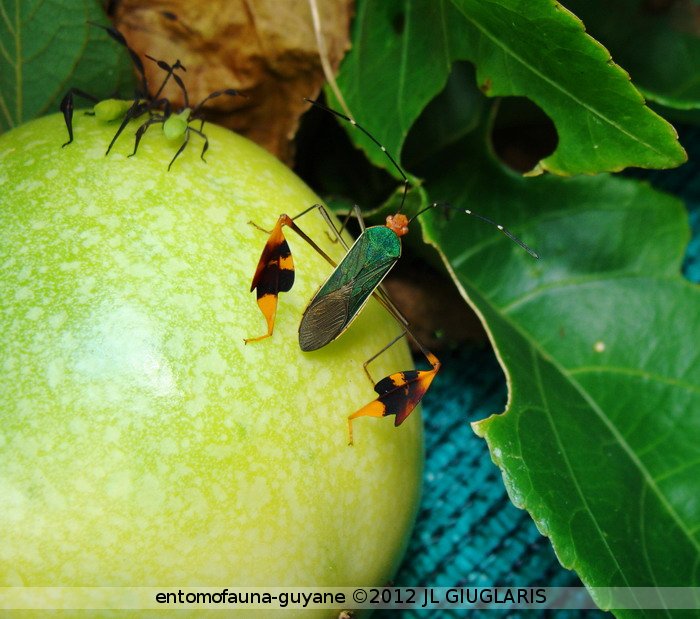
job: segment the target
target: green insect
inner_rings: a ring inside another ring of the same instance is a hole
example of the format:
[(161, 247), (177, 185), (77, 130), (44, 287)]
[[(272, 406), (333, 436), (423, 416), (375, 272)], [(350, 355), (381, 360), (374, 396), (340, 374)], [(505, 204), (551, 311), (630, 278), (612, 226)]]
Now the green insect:
[[(195, 106), (191, 108), (187, 91), (179, 78), (175, 81), (180, 85), (183, 93), (185, 105), (180, 111), (173, 112), (169, 102), (163, 106), (163, 111), (152, 111), (149, 118), (136, 130), (134, 150), (128, 157), (134, 156), (137, 152), (140, 141), (150, 126), (157, 124), (162, 124), (162, 131), (166, 138), (171, 141), (181, 140), (180, 146), (167, 167), (169, 171), (175, 161), (188, 145), (191, 133), (199, 136), (204, 140), (201, 156), (202, 161), (209, 146), (209, 141), (203, 130), (205, 121), (202, 114), (204, 105), (212, 99), (223, 95), (247, 97), (236, 89), (223, 89), (211, 93)], [(191, 123), (198, 119), (201, 123), (199, 129), (194, 128)]]
[[(299, 328), (299, 346), (305, 352), (316, 351), (333, 341), (348, 329), (370, 298), (374, 296), (401, 325), (402, 333), (364, 363), (364, 370), (374, 384), (367, 368), (370, 363), (400, 339), (407, 336), (413, 340), (431, 365), (431, 370), (409, 370), (391, 374), (373, 385), (378, 397), (348, 417), (349, 444), (353, 442), (352, 421), (362, 416), (381, 417), (395, 415), (395, 426), (399, 426), (410, 414), (425, 395), (440, 367), (440, 361), (421, 344), (408, 328), (408, 323), (390, 300), (380, 284), (401, 256), (401, 237), (407, 234), (411, 221), (428, 210), (439, 207), (454, 208), (449, 205), (434, 203), (419, 212), (410, 219), (402, 212), (408, 188), (408, 179), (398, 163), (370, 133), (350, 118), (315, 101), (306, 100), (350, 123), (364, 133), (384, 152), (403, 178), (404, 186), (401, 204), (397, 212), (387, 217), (385, 224), (365, 228), (357, 206), (354, 211), (363, 230), (353, 245), (348, 248), (324, 207), (316, 204), (293, 218), (282, 214), (270, 234), (257, 266), (250, 290), (256, 290), (258, 304), (267, 322), (268, 332), (262, 336), (246, 339), (246, 343), (257, 341), (270, 337), (273, 332), (279, 293), (290, 291), (294, 281), (294, 267), (291, 252), (283, 233), (284, 226), (291, 228), (316, 250), (335, 269), (310, 301), (302, 316)], [(295, 220), (315, 209), (319, 210), (339, 241), (346, 247), (347, 253), (338, 265), (296, 225)], [(464, 209), (466, 213), (493, 225), (535, 258), (539, 257), (533, 250), (502, 226), (487, 218)]]
[[(128, 45), (124, 36), (114, 28), (90, 22), (94, 26), (104, 29), (110, 37), (126, 49), (139, 76), (139, 86), (132, 101), (113, 98), (101, 101), (92, 95), (76, 88), (70, 88), (62, 100), (60, 108), (63, 113), (69, 138), (64, 147), (73, 142), (73, 130), (72, 123), (75, 95), (95, 103), (91, 112), (99, 121), (110, 122), (121, 119), (121, 123), (107, 148), (105, 155), (109, 153), (119, 137), (130, 122), (148, 114), (148, 119), (139, 126), (136, 132), (134, 150), (129, 156), (135, 155), (141, 139), (150, 126), (162, 123), (164, 136), (171, 141), (181, 140), (182, 142), (168, 166), (168, 171), (187, 145), (192, 132), (198, 135), (205, 141), (200, 155), (203, 160), (209, 145), (204, 129), (203, 106), (210, 100), (221, 95), (246, 96), (234, 89), (225, 89), (216, 91), (210, 94), (196, 106), (190, 107), (188, 93), (183, 81), (178, 72), (187, 70), (178, 59), (173, 65), (147, 55), (148, 59), (154, 62), (165, 74), (163, 79), (155, 94), (151, 95), (143, 63), (138, 54)], [(161, 94), (171, 79), (175, 82), (182, 94), (185, 104), (180, 111), (174, 112), (172, 103)], [(192, 127), (190, 123), (196, 120), (202, 121), (198, 130)]]
[(94, 103), (92, 111), (86, 113), (95, 115), (98, 120), (105, 122), (111, 122), (121, 119), (121, 124), (107, 150), (108, 154), (116, 140), (130, 121), (139, 117), (150, 111), (159, 109), (167, 104), (167, 100), (160, 96), (168, 81), (172, 78), (183, 88), (182, 81), (175, 72), (179, 70), (185, 71), (185, 67), (177, 60), (174, 66), (147, 56), (167, 73), (155, 95), (151, 96), (142, 60), (139, 56), (127, 43), (123, 35), (115, 28), (101, 25), (93, 22), (88, 22), (93, 26), (104, 30), (113, 40), (126, 49), (139, 76), (139, 84), (132, 100), (112, 98), (100, 101), (93, 95), (77, 88), (70, 88), (61, 101), (60, 108), (63, 114), (69, 139), (62, 147), (69, 145), (74, 140), (72, 123), (74, 111), (74, 100), (76, 96)]

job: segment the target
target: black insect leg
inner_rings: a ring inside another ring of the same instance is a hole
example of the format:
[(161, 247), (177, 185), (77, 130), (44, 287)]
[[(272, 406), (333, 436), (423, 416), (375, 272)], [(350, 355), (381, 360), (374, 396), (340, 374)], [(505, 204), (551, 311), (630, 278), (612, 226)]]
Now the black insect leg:
[[(189, 130), (195, 133), (204, 139), (204, 144), (200, 156), (202, 161), (206, 161), (204, 157), (205, 154), (208, 149), (209, 145), (208, 139), (206, 135), (201, 131), (193, 128), (189, 128)], [(202, 126), (204, 124), (202, 121)]]
[(133, 104), (126, 113), (117, 131), (111, 141), (105, 153), (105, 156), (109, 154), (116, 141), (131, 120), (138, 118), (148, 111), (150, 106), (147, 102), (143, 102), (139, 100), (134, 100)]
[(235, 96), (239, 96), (247, 98), (244, 94), (234, 89), (222, 89), (211, 93), (206, 97), (198, 104), (193, 108), (192, 113), (193, 117), (201, 110), (205, 103), (214, 98), (218, 97), (222, 95)]
[(76, 88), (70, 88), (60, 103), (60, 109), (63, 113), (65, 122), (69, 137), (68, 141), (61, 146), (64, 147), (73, 141), (73, 134), (72, 121), (74, 109), (74, 96), (76, 95), (97, 104), (98, 99), (92, 95)]
[(179, 148), (170, 162), (167, 169), (169, 172), (171, 168), (175, 161), (184, 150), (189, 142), (189, 135), (191, 130), (188, 126), (185, 132), (185, 136), (183, 142)]
[(141, 125), (136, 132), (135, 137), (134, 149), (132, 153), (127, 157), (131, 157), (136, 154), (139, 144), (143, 136), (149, 127), (154, 124), (161, 123), (165, 123), (165, 118), (160, 116), (153, 116)]
[(375, 354), (363, 363), (363, 369), (365, 373), (369, 379), (371, 384), (374, 385), (376, 381), (372, 377), (368, 369), (368, 365), (392, 346), (401, 339), (406, 336), (408, 332), (404, 326), (403, 331), (380, 350)]
[(204, 141), (204, 145), (201, 153), (201, 157), (202, 161), (206, 161), (204, 157), (209, 145), (208, 139), (204, 133), (196, 129), (192, 128), (188, 126), (185, 132), (185, 137), (183, 142), (168, 166), (168, 172), (175, 161), (184, 150), (189, 142), (190, 136), (190, 131), (200, 136)]

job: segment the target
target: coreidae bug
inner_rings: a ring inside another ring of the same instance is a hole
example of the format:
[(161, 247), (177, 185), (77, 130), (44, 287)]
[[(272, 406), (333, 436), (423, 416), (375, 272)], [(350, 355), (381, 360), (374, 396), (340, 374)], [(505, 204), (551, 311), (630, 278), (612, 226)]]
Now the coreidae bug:
[[(299, 329), (299, 344), (302, 351), (310, 352), (324, 347), (346, 331), (372, 295), (403, 327), (400, 334), (364, 363), (363, 367), (373, 384), (378, 397), (348, 416), (349, 445), (353, 443), (352, 422), (362, 416), (376, 417), (395, 416), (395, 426), (399, 426), (410, 414), (425, 395), (440, 367), (438, 358), (425, 348), (410, 330), (407, 321), (392, 303), (380, 283), (401, 257), (401, 237), (405, 235), (411, 222), (426, 211), (439, 207), (455, 208), (448, 204), (432, 203), (411, 218), (402, 213), (408, 189), (408, 178), (396, 161), (372, 135), (352, 119), (315, 101), (306, 100), (350, 123), (365, 134), (384, 152), (403, 179), (404, 188), (400, 207), (396, 213), (387, 217), (384, 225), (365, 227), (358, 208), (353, 209), (361, 226), (361, 234), (349, 249), (323, 205), (317, 204), (292, 217), (282, 213), (268, 237), (251, 284), (251, 291), (256, 290), (258, 305), (267, 322), (267, 333), (244, 341), (249, 343), (270, 337), (273, 333), (279, 293), (290, 291), (294, 282), (294, 266), (291, 251), (282, 231), (285, 226), (291, 228), (333, 266), (334, 270), (309, 303), (301, 318)], [(412, 339), (431, 365), (431, 370), (406, 370), (389, 375), (375, 384), (368, 370), (368, 365), (397, 341), (406, 336)], [(294, 222), (315, 208), (320, 211), (338, 241), (345, 246), (347, 253), (338, 265), (310, 238)], [(481, 215), (459, 209), (494, 226), (535, 258), (539, 257), (533, 250), (504, 227)]]
[[(156, 63), (165, 75), (155, 94), (151, 95), (142, 61), (138, 54), (128, 45), (123, 35), (117, 29), (90, 22), (91, 24), (106, 31), (110, 37), (126, 49), (139, 76), (139, 86), (132, 101), (114, 98), (100, 101), (92, 95), (76, 88), (70, 88), (61, 102), (60, 108), (64, 116), (69, 138), (64, 147), (73, 142), (73, 132), (72, 121), (74, 109), (74, 97), (77, 96), (95, 103), (91, 112), (101, 121), (109, 122), (121, 119), (120, 125), (106, 150), (106, 156), (110, 152), (116, 141), (130, 122), (148, 113), (149, 118), (138, 127), (135, 137), (134, 150), (129, 156), (135, 155), (141, 139), (151, 125), (162, 124), (164, 134), (168, 140), (182, 140), (181, 144), (168, 165), (168, 171), (188, 144), (191, 132), (199, 135), (204, 141), (201, 155), (202, 161), (209, 145), (208, 139), (203, 130), (204, 125), (203, 110), (205, 104), (212, 99), (224, 95), (246, 97), (235, 89), (222, 89), (211, 93), (195, 106), (190, 108), (189, 96), (183, 81), (176, 71), (187, 71), (179, 59), (172, 65), (147, 55), (148, 59)], [(171, 78), (182, 92), (184, 106), (177, 111), (173, 111), (173, 106), (169, 99), (160, 95)], [(201, 122), (199, 129), (189, 126), (195, 119)]]

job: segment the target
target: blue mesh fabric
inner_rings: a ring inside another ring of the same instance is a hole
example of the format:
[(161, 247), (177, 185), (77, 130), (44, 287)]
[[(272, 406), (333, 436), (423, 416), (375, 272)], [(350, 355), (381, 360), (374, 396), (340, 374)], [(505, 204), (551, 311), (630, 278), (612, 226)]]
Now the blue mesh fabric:
[[(514, 507), (509, 501), (498, 469), (492, 462), (485, 442), (472, 432), (468, 423), (504, 409), (506, 398), (504, 378), (492, 351), (471, 349), (442, 355), (443, 367), (424, 405), (426, 456), (422, 502), (416, 525), (406, 555), (393, 584), (406, 587), (415, 586), (582, 586), (576, 574), (563, 568), (558, 562), (547, 538), (540, 535), (527, 513)], [(689, 152), (689, 162), (676, 170), (630, 173), (632, 177), (648, 179), (657, 188), (678, 195), (686, 201), (693, 230), (693, 239), (689, 246), (683, 268), (684, 275), (693, 282), (700, 282), (700, 178), (698, 162), (700, 155), (700, 128), (687, 128), (681, 132), (681, 141)], [(430, 618), (494, 616), (493, 611), (445, 611), (431, 611)], [(560, 617), (594, 617), (608, 615), (599, 611), (549, 611), (548, 615)], [(424, 611), (377, 611), (375, 618), (426, 616)], [(536, 611), (509, 611), (496, 614), (511, 617), (532, 616)]]

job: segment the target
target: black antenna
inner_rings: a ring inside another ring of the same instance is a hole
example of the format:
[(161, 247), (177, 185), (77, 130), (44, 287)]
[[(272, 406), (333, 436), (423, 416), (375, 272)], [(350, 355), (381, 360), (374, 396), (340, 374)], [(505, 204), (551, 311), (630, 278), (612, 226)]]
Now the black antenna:
[[(370, 133), (353, 119), (314, 100), (304, 98), (304, 100), (350, 123), (361, 131), (385, 153), (388, 158), (402, 177), (404, 182), (404, 190), (400, 206), (397, 213), (402, 211), (405, 201), (408, 189), (409, 182), (407, 176), (397, 162), (381, 143)], [(538, 259), (539, 255), (525, 243), (500, 224), (484, 216), (467, 209), (463, 209), (446, 203), (433, 203), (420, 211), (409, 220), (409, 223), (428, 210), (438, 207), (448, 208), (458, 210), (490, 224), (495, 227), (511, 240), (517, 244), (533, 257)]]
[(457, 210), (481, 220), (495, 227), (507, 237), (521, 247), (529, 254), (536, 259), (539, 259), (539, 255), (531, 248), (502, 225), (484, 216), (474, 212), (469, 209), (465, 209), (445, 203), (433, 203), (420, 211), (409, 220), (409, 223), (425, 212), (434, 208), (445, 208)]
[(138, 54), (130, 47), (122, 33), (112, 26), (106, 26), (92, 21), (88, 21), (89, 25), (102, 29), (115, 41), (126, 49), (130, 57), (133, 64), (140, 76), (142, 92), (137, 94), (144, 98), (148, 98), (149, 92), (144, 66), (142, 61)]
[(404, 189), (400, 206), (397, 213), (401, 212), (403, 208), (407, 194), (409, 183), (407, 176), (397, 162), (382, 144), (368, 131), (360, 125), (353, 119), (337, 111), (332, 109), (317, 101), (306, 98), (304, 100), (348, 122), (361, 131), (374, 143), (381, 149), (391, 162), (403, 179)]
[[(170, 78), (173, 77), (182, 90), (186, 103), (187, 101), (187, 93), (183, 83), (174, 72), (177, 70), (187, 71), (178, 58), (173, 66), (164, 61), (155, 58), (147, 54), (145, 56), (150, 60), (157, 64), (160, 69), (166, 72), (166, 75), (157, 92), (152, 97), (153, 101), (157, 101)], [(185, 107), (189, 107), (186, 104)]]

